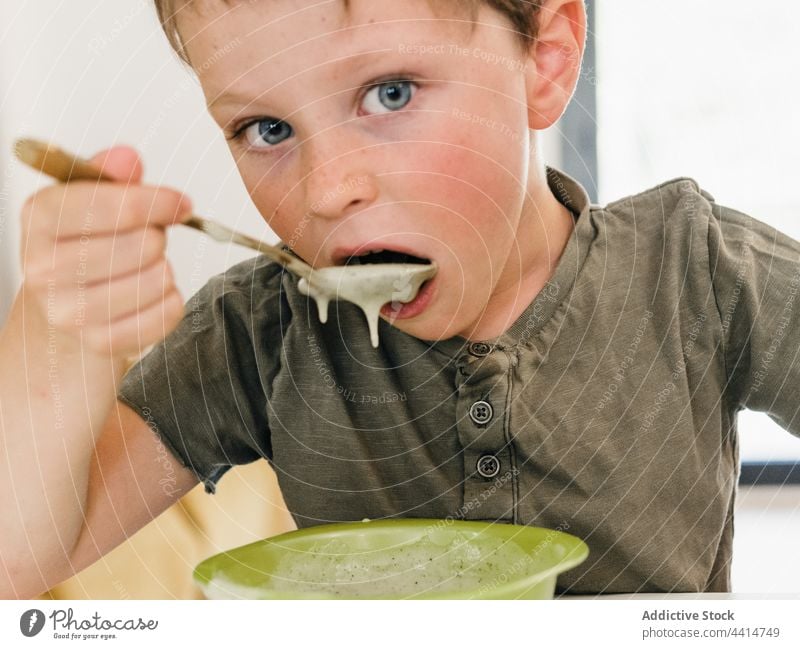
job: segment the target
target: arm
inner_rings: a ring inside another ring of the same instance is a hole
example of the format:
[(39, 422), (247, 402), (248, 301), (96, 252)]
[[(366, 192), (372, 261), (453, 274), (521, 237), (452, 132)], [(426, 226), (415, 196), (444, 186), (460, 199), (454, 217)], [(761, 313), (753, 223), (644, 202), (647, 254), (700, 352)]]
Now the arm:
[(721, 336), (728, 379), (727, 394), (736, 407), (765, 412), (785, 429), (800, 436), (800, 403), (797, 396), (797, 387), (800, 380), (800, 243), (748, 216), (712, 203), (712, 217), (709, 224), (709, 257), (715, 294), (722, 327)]
[[(117, 546), (187, 493), (198, 481), (193, 472), (183, 467), (163, 446), (145, 422), (126, 405), (117, 402), (109, 414), (89, 461), (88, 480), (84, 511), (85, 518), (81, 523), (74, 547), (66, 551), (60, 548), (49, 548), (44, 563), (34, 552), (35, 544), (28, 545), (13, 563), (6, 562), (0, 580), (3, 597), (30, 598), (49, 589), (87, 567)], [(40, 530), (44, 536), (57, 536), (57, 528)]]
[[(106, 423), (116, 403), (116, 391), (128, 358), (162, 337), (182, 319), (183, 303), (164, 255), (167, 227), (189, 211), (189, 206), (176, 191), (140, 185), (141, 168), (134, 153), (119, 149), (97, 158), (95, 163), (121, 182), (88, 183), (82, 182), (46, 187), (28, 200), (23, 211), (22, 245), (23, 283), (0, 338), (0, 596), (33, 596), (60, 575), (82, 536), (87, 504), (95, 500), (90, 474), (95, 447), (106, 434)], [(115, 424), (127, 434), (136, 434), (136, 427), (124, 429), (130, 418)], [(111, 467), (112, 458), (103, 459)]]

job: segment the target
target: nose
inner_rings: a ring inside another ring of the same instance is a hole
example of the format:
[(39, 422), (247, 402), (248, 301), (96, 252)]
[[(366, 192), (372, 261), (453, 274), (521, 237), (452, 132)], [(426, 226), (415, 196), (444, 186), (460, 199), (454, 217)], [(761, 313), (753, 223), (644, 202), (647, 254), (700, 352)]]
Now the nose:
[(378, 195), (377, 181), (373, 171), (370, 167), (370, 151), (358, 143), (357, 137), (349, 136), (346, 127), (337, 127), (323, 133), (316, 133), (303, 144), (304, 169), (306, 173), (304, 182), (305, 190), (306, 213), (314, 216), (331, 219), (339, 218), (361, 210), (373, 203)]

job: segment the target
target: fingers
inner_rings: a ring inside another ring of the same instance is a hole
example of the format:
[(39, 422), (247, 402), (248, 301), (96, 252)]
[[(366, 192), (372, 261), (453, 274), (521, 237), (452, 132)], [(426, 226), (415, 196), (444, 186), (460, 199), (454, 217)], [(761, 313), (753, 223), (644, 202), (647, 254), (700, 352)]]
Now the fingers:
[(74, 342), (78, 340), (96, 352), (122, 357), (127, 357), (158, 341), (177, 325), (183, 315), (183, 300), (175, 286), (172, 270), (165, 257), (166, 228), (187, 218), (191, 213), (191, 201), (179, 192), (169, 188), (141, 185), (141, 163), (135, 151), (121, 146), (94, 156), (91, 162), (119, 181), (75, 181), (45, 188), (26, 200), (22, 216), (23, 231), (22, 242), (23, 286), (41, 317), (38, 321), (50, 323)]
[[(53, 241), (38, 247), (35, 254), (28, 253), (29, 260), (26, 265), (26, 274), (33, 284), (38, 285), (52, 277), (57, 284), (92, 283), (128, 274), (151, 265), (164, 257), (167, 240), (165, 229), (158, 227), (148, 227), (110, 236), (90, 236)], [(55, 269), (63, 269), (56, 274)]]
[(135, 356), (141, 354), (146, 347), (161, 340), (178, 325), (184, 314), (184, 301), (180, 293), (175, 289), (139, 311), (124, 316), (105, 325), (85, 327), (82, 332), (83, 345), (93, 352), (115, 356)]
[(87, 324), (105, 326), (110, 322), (144, 309), (170, 293), (176, 289), (173, 272), (169, 263), (165, 259), (161, 258), (147, 268), (110, 280), (93, 283), (59, 283), (51, 282), (47, 289), (50, 300), (50, 319), (54, 325), (65, 329), (72, 327), (80, 328)]
[(33, 233), (36, 238), (56, 240), (95, 234), (108, 234), (149, 226), (169, 226), (186, 219), (191, 214), (191, 201), (181, 193), (168, 188), (143, 186), (122, 186), (112, 183), (73, 182), (68, 185), (57, 185), (43, 189), (28, 199), (23, 208), (23, 233)]
[(139, 154), (135, 149), (124, 146), (118, 146), (99, 152), (88, 161), (105, 174), (118, 181), (133, 184), (140, 184), (143, 174), (143, 166)]
[(47, 288), (47, 321), (51, 326), (80, 340), (88, 350), (117, 357), (125, 357), (138, 354), (146, 347), (159, 341), (178, 325), (184, 314), (184, 301), (175, 284), (174, 274), (167, 260), (161, 259), (149, 267), (122, 277), (89, 285), (75, 284), (50, 284)]

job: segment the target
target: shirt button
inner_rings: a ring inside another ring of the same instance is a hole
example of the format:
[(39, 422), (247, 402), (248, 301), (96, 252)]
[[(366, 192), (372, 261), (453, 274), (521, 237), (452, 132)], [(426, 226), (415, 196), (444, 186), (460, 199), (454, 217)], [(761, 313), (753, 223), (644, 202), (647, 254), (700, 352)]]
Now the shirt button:
[(483, 357), (488, 355), (492, 351), (492, 347), (484, 342), (479, 342), (469, 344), (469, 352), (474, 356), (479, 357)]
[(484, 478), (492, 478), (498, 475), (500, 471), (500, 462), (496, 456), (492, 455), (483, 455), (478, 459), (476, 467), (479, 474)]
[(469, 410), (469, 416), (475, 424), (484, 425), (488, 423), (493, 418), (493, 410), (491, 405), (485, 401), (478, 401), (473, 403)]

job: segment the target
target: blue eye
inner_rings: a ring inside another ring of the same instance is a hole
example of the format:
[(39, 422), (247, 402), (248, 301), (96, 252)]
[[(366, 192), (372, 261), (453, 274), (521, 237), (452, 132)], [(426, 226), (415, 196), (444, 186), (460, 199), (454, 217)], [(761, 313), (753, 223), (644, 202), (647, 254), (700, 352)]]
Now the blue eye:
[(248, 144), (255, 148), (267, 148), (279, 144), (293, 135), (293, 129), (288, 123), (281, 120), (273, 119), (267, 119), (254, 122), (245, 128), (242, 134)]
[(376, 85), (367, 92), (362, 102), (363, 109), (369, 113), (381, 113), (397, 111), (405, 107), (412, 99), (417, 89), (417, 85), (409, 81), (403, 81), (397, 80)]

